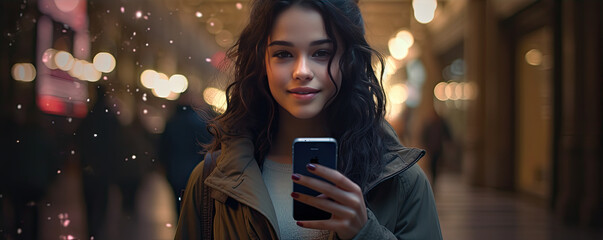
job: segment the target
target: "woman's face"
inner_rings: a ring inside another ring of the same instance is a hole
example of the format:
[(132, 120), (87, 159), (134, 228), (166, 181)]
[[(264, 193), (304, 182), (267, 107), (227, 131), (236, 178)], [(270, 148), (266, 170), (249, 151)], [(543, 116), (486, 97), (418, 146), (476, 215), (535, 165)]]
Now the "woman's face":
[(341, 86), (341, 75), (338, 64), (342, 51), (334, 52), (333, 39), (329, 38), (326, 33), (322, 17), (317, 11), (297, 6), (293, 6), (280, 14), (276, 21), (268, 41), (266, 56), (266, 68), (268, 81), (271, 94), (282, 108), (298, 119), (307, 119), (315, 117), (324, 109), (326, 104), (336, 93), (336, 88), (329, 76), (328, 65), (329, 59), (334, 55), (333, 61), (331, 65), (331, 73), (337, 86)]

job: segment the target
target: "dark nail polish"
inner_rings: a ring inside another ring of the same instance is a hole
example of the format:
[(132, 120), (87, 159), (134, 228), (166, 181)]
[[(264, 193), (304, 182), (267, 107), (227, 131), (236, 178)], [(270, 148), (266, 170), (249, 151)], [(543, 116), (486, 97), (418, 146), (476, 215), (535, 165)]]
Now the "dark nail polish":
[(297, 174), (292, 174), (291, 178), (296, 181), (300, 179), (300, 176)]
[(291, 195), (291, 197), (296, 198), (300, 197), (299, 196), (299, 194), (294, 192), (292, 192)]
[(301, 227), (303, 227), (303, 223), (299, 222), (296, 222), (297, 225)]
[(309, 165), (308, 163), (306, 167), (310, 170), (313, 171), (317, 168), (316, 167), (315, 165), (310, 163)]

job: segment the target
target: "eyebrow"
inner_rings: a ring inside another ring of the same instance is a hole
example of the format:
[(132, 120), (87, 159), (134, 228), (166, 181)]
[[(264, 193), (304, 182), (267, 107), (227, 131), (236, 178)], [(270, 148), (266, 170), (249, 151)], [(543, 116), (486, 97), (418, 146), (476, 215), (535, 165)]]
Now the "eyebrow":
[[(285, 41), (273, 41), (267, 46), (273, 46), (277, 45), (284, 46), (293, 47), (294, 45), (293, 43)], [(323, 39), (319, 40), (313, 41), (310, 43), (310, 46), (320, 45), (322, 44), (329, 43), (333, 43), (333, 40), (329, 39)]]

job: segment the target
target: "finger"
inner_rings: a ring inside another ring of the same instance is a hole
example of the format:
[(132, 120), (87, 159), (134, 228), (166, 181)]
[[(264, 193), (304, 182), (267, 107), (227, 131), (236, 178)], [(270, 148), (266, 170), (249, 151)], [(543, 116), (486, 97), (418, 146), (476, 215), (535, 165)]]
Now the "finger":
[(362, 191), (359, 186), (337, 170), (333, 169), (317, 164), (308, 164), (307, 167), (310, 172), (327, 180), (346, 191), (353, 192), (357, 193)]
[(299, 221), (298, 220), (297, 225), (304, 228), (316, 229), (325, 230), (330, 230), (335, 231), (333, 230), (337, 229), (338, 225), (337, 223), (331, 220), (314, 220), (312, 221)]
[(345, 204), (351, 201), (353, 197), (352, 193), (348, 193), (332, 184), (312, 177), (306, 176), (299, 174), (294, 174), (292, 177), (293, 181), (296, 183), (307, 187), (323, 194), (337, 202), (342, 203), (340, 204)]
[(331, 199), (327, 196), (325, 194), (321, 194), (316, 196), (318, 198), (333, 200)]
[(330, 213), (338, 217), (343, 218), (352, 217), (356, 214), (353, 210), (345, 206), (324, 198), (315, 197), (305, 194), (295, 192), (291, 194), (291, 195), (295, 200), (317, 208)]

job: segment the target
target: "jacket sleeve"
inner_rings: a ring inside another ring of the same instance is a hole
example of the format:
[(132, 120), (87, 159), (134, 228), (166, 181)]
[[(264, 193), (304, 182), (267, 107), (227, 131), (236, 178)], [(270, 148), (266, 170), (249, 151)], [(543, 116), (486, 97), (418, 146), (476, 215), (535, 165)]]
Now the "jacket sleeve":
[(175, 239), (201, 239), (203, 235), (201, 231), (201, 216), (202, 196), (202, 192), (204, 185), (201, 181), (203, 170), (203, 161), (195, 167), (190, 176), (186, 187), (182, 201)]
[(438, 240), (442, 238), (439, 221), (432, 190), (429, 181), (420, 167), (416, 164), (398, 176), (399, 185), (401, 188), (398, 195), (397, 218), (394, 231), (392, 232), (380, 223), (371, 210), (367, 209), (368, 213), (368, 220), (364, 226), (354, 239), (422, 239), (430, 239)]

